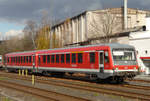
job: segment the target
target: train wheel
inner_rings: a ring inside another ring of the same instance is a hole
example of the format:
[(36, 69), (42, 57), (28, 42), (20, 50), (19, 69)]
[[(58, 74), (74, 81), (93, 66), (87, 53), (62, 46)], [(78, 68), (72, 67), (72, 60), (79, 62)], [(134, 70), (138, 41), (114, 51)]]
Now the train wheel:
[(116, 83), (120, 83), (119, 84), (124, 82), (124, 78), (122, 77), (117, 77), (116, 82)]
[(50, 74), (46, 71), (42, 71), (42, 75), (46, 76), (50, 76)]
[(68, 73), (71, 77), (74, 73), (71, 72)]
[(52, 75), (50, 76), (59, 77), (64, 77), (65, 73), (66, 72), (54, 72), (50, 73)]

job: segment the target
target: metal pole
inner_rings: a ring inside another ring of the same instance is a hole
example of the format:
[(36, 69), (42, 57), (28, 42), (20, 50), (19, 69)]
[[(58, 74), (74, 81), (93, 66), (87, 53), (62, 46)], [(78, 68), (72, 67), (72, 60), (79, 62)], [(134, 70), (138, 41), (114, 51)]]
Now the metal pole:
[(28, 70), (26, 68), (25, 73), (26, 71), (26, 76), (28, 76)]
[(21, 74), (21, 70), (19, 68), (19, 77)]
[(36, 84), (35, 83), (35, 77), (36, 76), (32, 75), (32, 85)]
[(128, 26), (127, 23), (128, 25), (127, 16), (127, 12), (128, 14), (127, 9), (127, 0), (124, 0), (124, 30), (126, 30)]
[(22, 70), (22, 76), (24, 76), (24, 70)]

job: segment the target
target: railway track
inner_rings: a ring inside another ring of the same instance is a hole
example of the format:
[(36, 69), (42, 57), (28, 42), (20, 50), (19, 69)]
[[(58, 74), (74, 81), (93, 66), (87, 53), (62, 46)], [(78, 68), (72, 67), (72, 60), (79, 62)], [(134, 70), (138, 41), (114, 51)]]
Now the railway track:
[[(136, 92), (127, 91), (119, 89), (118, 89), (113, 88), (117, 86), (118, 88), (118, 85), (110, 85), (106, 84), (108, 85), (104, 84), (105, 85), (100, 84), (100, 85), (92, 83), (87, 83), (85, 84), (84, 82), (84, 84), (80, 82), (78, 83), (66, 82), (62, 81), (61, 84), (59, 80), (59, 84), (57, 80), (46, 80), (45, 82), (45, 80), (41, 82), (41, 81), (38, 80), (38, 82), (50, 84), (61, 86), (74, 88), (75, 89), (85, 90), (93, 92), (102, 93), (115, 95), (127, 97), (135, 99), (139, 99), (143, 101), (150, 101), (149, 95), (150, 97), (150, 95), (142, 94), (140, 92), (140, 94)], [(148, 88), (144, 86), (139, 86), (127, 84), (123, 85), (119, 85), (119, 87), (121, 87), (123, 89), (129, 88), (136, 89), (146, 90), (150, 89), (150, 88)], [(43, 80), (42, 78), (41, 80)]]
[[(0, 86), (12, 89), (23, 92), (34, 95), (35, 96), (39, 97), (46, 100), (43, 101), (91, 101), (89, 100), (84, 98), (74, 97), (76, 96), (67, 95), (60, 93), (55, 92), (43, 89), (33, 87), (20, 84), (16, 83), (13, 83), (5, 80), (1, 80), (4, 82), (0, 82)], [(17, 78), (15, 79), (20, 79), (18, 78)]]
[(150, 91), (150, 87), (146, 86), (139, 85), (141, 86), (138, 85), (126, 84), (122, 85), (121, 86), (121, 87), (125, 87), (135, 89), (148, 90)]
[(131, 81), (137, 82), (150, 83), (150, 80), (146, 80), (138, 79), (134, 79)]
[[(120, 96), (136, 99), (138, 99), (144, 101), (150, 101), (149, 94), (143, 94), (138, 92), (142, 92), (139, 90), (149, 90), (150, 88), (146, 88), (145, 86), (139, 86), (126, 84), (124, 85), (116, 85), (100, 84), (90, 83), (84, 82), (80, 83), (82, 82), (73, 82), (62, 80), (51, 79), (46, 77), (36, 77), (36, 82), (43, 83), (51, 85), (60, 86), (67, 87), (75, 89), (84, 90), (94, 92), (100, 93), (109, 94)], [(27, 77), (23, 76), (19, 77), (10, 75), (10, 77), (7, 73), (7, 77), (13, 78), (15, 79), (19, 79), (31, 81), (31, 77), (29, 76)], [(135, 89), (140, 91), (136, 92), (134, 91), (128, 90), (130, 91), (124, 90), (122, 89), (127, 89), (125, 88), (129, 88), (133, 90)], [(120, 87), (120, 89), (116, 89), (116, 87)], [(5, 76), (4, 74), (3, 76)]]

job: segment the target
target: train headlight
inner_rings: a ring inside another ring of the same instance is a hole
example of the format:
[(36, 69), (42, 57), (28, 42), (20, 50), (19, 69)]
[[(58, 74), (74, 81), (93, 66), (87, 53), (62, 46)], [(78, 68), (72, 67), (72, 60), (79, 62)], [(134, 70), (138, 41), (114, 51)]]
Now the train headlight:
[(116, 71), (118, 71), (118, 68), (116, 66)]
[(137, 70), (135, 66), (134, 69), (135, 70)]

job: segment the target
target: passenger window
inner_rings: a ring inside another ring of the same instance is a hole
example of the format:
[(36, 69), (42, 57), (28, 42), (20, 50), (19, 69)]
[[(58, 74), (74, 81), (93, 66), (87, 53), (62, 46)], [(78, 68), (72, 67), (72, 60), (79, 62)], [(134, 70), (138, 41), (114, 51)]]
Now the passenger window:
[(15, 58), (15, 64), (17, 61), (16, 56)]
[(108, 52), (105, 52), (105, 57), (104, 55), (105, 63), (109, 63), (109, 61)]
[(18, 58), (20, 64), (20, 55)]
[(18, 61), (17, 62), (18, 58), (16, 57), (16, 64)]
[(82, 53), (78, 53), (78, 63), (82, 63), (83, 61), (83, 54)]
[(56, 58), (56, 63), (59, 63), (59, 55), (57, 53)]
[(61, 54), (61, 63), (64, 63), (64, 54)]
[(43, 58), (43, 63), (46, 63), (46, 55), (44, 55)]
[(28, 56), (26, 56), (26, 61), (28, 64)]
[(25, 62), (25, 55), (24, 57), (24, 64)]
[(9, 57), (7, 57), (7, 61), (9, 64)]
[(18, 63), (20, 63), (20, 57), (18, 57)]
[(47, 63), (50, 63), (50, 55), (47, 55)]
[(24, 61), (24, 57), (22, 55), (22, 64)]
[(18, 63), (20, 63), (20, 57), (18, 57)]
[(54, 63), (55, 57), (55, 55), (52, 55), (51, 58), (51, 63)]
[(70, 63), (70, 54), (66, 54), (66, 63)]
[[(41, 63), (41, 56), (39, 54), (38, 58), (39, 66)], [(33, 62), (35, 62), (35, 56), (33, 56)]]
[(22, 55), (21, 57), (21, 64), (22, 62)]
[(17, 63), (17, 57), (15, 57), (15, 63)]
[(72, 55), (72, 63), (76, 63), (76, 54), (74, 52)]
[(90, 63), (95, 63), (95, 52), (90, 52), (89, 57), (90, 55)]
[(29, 56), (29, 61), (31, 64), (31, 56)]

